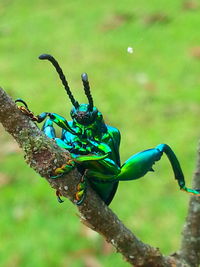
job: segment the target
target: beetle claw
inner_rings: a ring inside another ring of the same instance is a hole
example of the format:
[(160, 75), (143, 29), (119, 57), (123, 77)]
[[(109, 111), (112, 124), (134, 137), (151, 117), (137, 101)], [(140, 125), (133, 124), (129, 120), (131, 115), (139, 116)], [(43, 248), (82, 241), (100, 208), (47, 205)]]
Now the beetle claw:
[(27, 104), (26, 103), (26, 102), (19, 98), (20, 99), (17, 99), (16, 98), (15, 103), (19, 102), (25, 105), (23, 106), (18, 106), (19, 110), (26, 115), (32, 120), (34, 121), (38, 121), (38, 117), (34, 115), (34, 113), (30, 111)]
[(59, 203), (63, 203), (64, 202), (60, 197), (61, 195), (62, 197), (62, 195), (59, 190), (56, 190), (56, 193), (57, 199)]

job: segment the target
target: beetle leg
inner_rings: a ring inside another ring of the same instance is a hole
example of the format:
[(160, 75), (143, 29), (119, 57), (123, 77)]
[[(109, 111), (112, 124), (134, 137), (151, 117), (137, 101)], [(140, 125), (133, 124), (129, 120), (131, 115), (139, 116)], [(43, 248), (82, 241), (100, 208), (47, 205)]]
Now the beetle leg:
[[(82, 204), (84, 200), (86, 195), (87, 186), (86, 175), (87, 171), (86, 169), (82, 177), (80, 182), (77, 186), (77, 191), (75, 195), (75, 199), (76, 205), (80, 205)], [(61, 167), (56, 169), (55, 172), (56, 176), (52, 176), (49, 178), (53, 178), (53, 179), (61, 177), (65, 174), (69, 172), (75, 165), (74, 160), (70, 159), (71, 160), (68, 160), (67, 164), (62, 165)], [(57, 196), (58, 202), (62, 203), (64, 201), (60, 198), (61, 194), (59, 190), (56, 190), (56, 194)]]
[(15, 103), (19, 102), (23, 104), (25, 106), (18, 106), (18, 107), (22, 113), (23, 113), (29, 117), (34, 121), (36, 121), (39, 119), (33, 114), (34, 113), (30, 111), (28, 107), (27, 103), (20, 98), (19, 98), (15, 100)]
[[(42, 128), (42, 130), (45, 134), (47, 136), (52, 139), (54, 139), (58, 146), (68, 150), (70, 150), (72, 147), (59, 138), (56, 138), (56, 135), (55, 130), (53, 126), (53, 122), (55, 122), (51, 119), (47, 119), (44, 124)], [(64, 164), (60, 167), (55, 170), (55, 175), (50, 177), (51, 178), (56, 179), (54, 178), (58, 178), (69, 172), (70, 170), (74, 168), (75, 164), (73, 160), (71, 159), (69, 160), (67, 160), (66, 164)]]
[(65, 174), (66, 174), (72, 170), (75, 166), (74, 160), (72, 159), (68, 159), (68, 161), (60, 167), (55, 170), (55, 176), (51, 176), (50, 178), (55, 179), (61, 177)]
[(119, 181), (132, 180), (140, 178), (144, 176), (148, 171), (153, 171), (152, 167), (155, 162), (160, 160), (164, 152), (167, 156), (169, 160), (173, 170), (175, 178), (177, 181), (181, 190), (182, 190), (189, 193), (200, 196), (200, 190), (198, 189), (190, 189), (185, 186), (185, 182), (183, 173), (179, 162), (176, 156), (173, 151), (168, 145), (164, 144), (161, 144), (155, 147), (156, 148), (146, 150), (136, 154), (131, 157), (122, 165), (120, 174), (115, 178), (115, 179)]
[(42, 127), (42, 131), (44, 132), (46, 136), (52, 139), (55, 139), (56, 137), (55, 129), (54, 129), (53, 125), (53, 121), (51, 119), (47, 119), (43, 125)]
[(20, 98), (19, 98), (15, 100), (15, 103), (18, 103), (19, 102), (23, 104), (25, 106), (18, 106), (18, 107), (22, 113), (23, 113), (29, 117), (30, 119), (39, 123), (43, 121), (49, 114), (50, 113), (44, 112), (39, 115), (35, 116), (34, 113), (29, 110), (27, 103)]
[(59, 203), (63, 203), (64, 202), (60, 197), (61, 195), (62, 197), (62, 195), (59, 190), (56, 190), (56, 193), (57, 199)]
[(73, 146), (68, 144), (61, 139), (59, 138), (55, 138), (56, 143), (58, 146), (67, 150), (69, 150), (73, 148)]
[[(103, 187), (103, 198), (105, 194), (105, 203), (109, 204), (112, 199), (110, 199), (110, 196), (113, 191), (113, 197), (118, 185), (117, 181), (114, 187), (111, 183), (105, 187), (102, 183), (102, 178), (104, 177), (107, 183), (107, 180), (108, 176), (113, 178), (115, 176), (120, 172), (120, 168), (117, 166), (115, 162), (108, 158), (107, 159), (107, 154), (101, 156), (96, 154), (82, 155), (78, 155), (72, 154), (73, 158), (73, 161), (78, 165), (79, 165), (85, 169), (85, 171), (79, 184), (78, 185), (76, 195), (76, 204), (80, 206), (83, 202), (85, 198), (87, 189), (87, 183), (88, 181), (97, 182), (97, 184), (95, 184), (95, 189), (99, 188), (99, 190), (95, 190), (100, 197), (101, 197), (101, 188)], [(98, 174), (100, 177), (100, 179), (98, 179)]]
[[(52, 178), (58, 178), (62, 176), (67, 173), (75, 167), (75, 162), (79, 164), (80, 164), (87, 169), (87, 165), (88, 167), (92, 167), (91, 161), (94, 164), (98, 164), (97, 162), (107, 157), (107, 155), (100, 156), (96, 155), (84, 155), (78, 156), (74, 154), (73, 153), (74, 157), (73, 159), (68, 159), (67, 163), (62, 165), (62, 166), (56, 169), (55, 172), (56, 175), (54, 176), (49, 177)], [(59, 140), (60, 143), (63, 140)], [(83, 164), (84, 163), (86, 164)]]
[(60, 127), (63, 129), (64, 129), (69, 132), (75, 135), (77, 135), (77, 134), (70, 126), (65, 118), (55, 113), (48, 113), (49, 116), (51, 120), (55, 123)]
[(75, 203), (76, 201), (76, 205), (81, 205), (83, 202), (86, 196), (87, 187), (87, 183), (86, 176), (88, 170), (85, 170), (84, 174), (83, 174), (80, 182), (77, 187), (77, 191), (75, 197), (76, 199)]
[[(192, 194), (200, 196), (200, 189), (190, 189), (185, 186), (185, 181), (183, 173), (179, 162), (176, 156), (173, 151), (168, 145), (164, 144), (160, 144), (154, 148), (143, 151), (136, 154), (129, 158), (120, 168), (117, 166), (112, 165), (112, 161), (107, 158), (96, 162), (93, 167), (91, 160), (88, 164), (89, 168), (87, 175), (88, 180), (92, 180), (98, 183), (113, 183), (119, 181), (125, 181), (138, 179), (142, 177), (149, 171), (153, 171), (152, 167), (155, 162), (160, 160), (164, 152), (169, 160), (173, 170), (175, 178), (176, 179), (181, 190), (186, 192)], [(85, 164), (82, 166), (86, 166), (87, 162), (82, 162)], [(102, 167), (99, 170), (98, 167)]]

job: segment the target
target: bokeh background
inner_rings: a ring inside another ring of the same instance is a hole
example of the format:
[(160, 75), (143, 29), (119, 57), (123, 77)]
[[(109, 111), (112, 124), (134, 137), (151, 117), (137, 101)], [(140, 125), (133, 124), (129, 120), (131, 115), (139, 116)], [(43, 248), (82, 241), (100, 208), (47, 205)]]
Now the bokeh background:
[[(67, 77), (74, 94), (81, 103), (86, 101), (83, 91), (80, 76), (82, 72), (88, 72), (95, 105), (101, 110), (107, 123), (120, 129), (122, 135), (121, 150), (122, 162), (136, 152), (153, 147), (160, 143), (167, 143), (173, 148), (179, 159), (183, 168), (188, 186), (191, 186), (192, 174), (195, 168), (196, 153), (199, 134), (200, 94), (200, 6), (197, 0), (180, 1), (176, 0), (95, 1), (87, 0), (28, 1), (24, 0), (0, 0), (0, 85), (14, 98), (22, 97), (36, 114), (46, 111), (55, 112), (69, 119), (70, 103), (55, 71), (49, 63), (37, 60), (38, 55), (45, 53), (53, 54), (60, 63)], [(55, 193), (42, 178), (25, 164), (22, 153), (15, 142), (0, 125), (0, 266), (86, 266), (90, 267), (109, 266), (130, 266), (97, 234), (88, 230), (81, 224), (75, 207), (67, 200), (61, 205), (56, 200)], [(180, 242), (180, 236), (186, 214), (189, 196), (179, 190), (167, 158), (163, 156), (162, 160), (155, 166), (156, 173), (150, 173), (138, 181), (121, 182), (119, 189), (111, 205), (122, 221), (143, 241), (161, 249), (163, 253), (168, 254), (178, 249)], [(133, 53), (126, 52), (128, 47), (133, 47)]]

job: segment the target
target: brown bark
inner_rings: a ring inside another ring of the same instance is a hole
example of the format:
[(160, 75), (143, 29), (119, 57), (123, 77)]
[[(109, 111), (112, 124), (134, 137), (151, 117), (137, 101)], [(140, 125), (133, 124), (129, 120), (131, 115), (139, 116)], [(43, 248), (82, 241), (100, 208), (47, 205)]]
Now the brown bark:
[[(184, 227), (182, 235), (181, 251), (179, 252), (179, 256), (192, 266), (194, 267), (198, 267), (200, 263), (200, 197), (198, 197), (192, 196), (190, 199), (188, 213)], [(193, 181), (193, 187), (196, 188), (200, 188), (200, 145), (199, 143), (198, 156), (196, 170), (194, 174)]]
[[(106, 206), (89, 186), (85, 201), (81, 206), (77, 207), (80, 214), (81, 221), (89, 227), (102, 235), (109, 242), (123, 255), (124, 259), (134, 266), (167, 266), (197, 266), (200, 260), (199, 247), (200, 234), (198, 224), (200, 217), (199, 198), (191, 198), (188, 217), (183, 235), (182, 247), (180, 251), (170, 256), (165, 256), (161, 254), (158, 248), (154, 248), (149, 245), (142, 242), (128, 229), (123, 224), (113, 212), (110, 208)], [(73, 170), (68, 174), (58, 179), (53, 179), (49, 178), (55, 169), (63, 164), (70, 158), (70, 154), (56, 145), (54, 141), (46, 137), (31, 120), (20, 111), (10, 97), (0, 88), (0, 121), (4, 127), (15, 139), (24, 152), (26, 162), (37, 172), (48, 181), (51, 186), (61, 192), (63, 196), (69, 198), (74, 204), (74, 198), (76, 191), (77, 185), (81, 179), (80, 175), (76, 169)], [(199, 179), (199, 164), (195, 179)]]

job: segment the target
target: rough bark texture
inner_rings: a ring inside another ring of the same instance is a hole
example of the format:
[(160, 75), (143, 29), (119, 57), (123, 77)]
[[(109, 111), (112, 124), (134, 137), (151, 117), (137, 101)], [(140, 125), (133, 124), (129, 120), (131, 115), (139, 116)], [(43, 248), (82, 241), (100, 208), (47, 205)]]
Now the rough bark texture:
[[(170, 256), (165, 256), (161, 254), (158, 248), (154, 248), (149, 245), (145, 244), (141, 241), (128, 229), (127, 229), (114, 213), (101, 200), (89, 187), (88, 189), (87, 196), (84, 202), (81, 206), (77, 207), (80, 213), (81, 221), (90, 228), (100, 233), (109, 242), (123, 255), (124, 259), (134, 266), (167, 266), (198, 266), (200, 259), (200, 229), (198, 225), (200, 221), (200, 198), (195, 197), (191, 197), (187, 221), (183, 233), (182, 247), (180, 251)], [(73, 170), (68, 174), (58, 179), (53, 179), (49, 178), (55, 169), (63, 164), (70, 158), (70, 154), (56, 145), (54, 141), (47, 138), (29, 118), (20, 112), (11, 98), (0, 88), (0, 121), (4, 127), (15, 139), (24, 152), (26, 162), (38, 173), (47, 180), (52, 187), (59, 190), (63, 196), (69, 198), (73, 203), (77, 185), (81, 179), (80, 175), (76, 169)], [(200, 163), (198, 163), (197, 170), (194, 178), (195, 188), (197, 184), (200, 189), (200, 175)]]
[[(198, 197), (192, 196), (189, 203), (189, 206), (187, 218), (184, 227), (183, 232), (183, 236), (181, 246), (180, 257), (182, 258), (192, 266), (194, 267), (198, 267), (200, 263), (200, 197)], [(200, 144), (199, 144), (197, 164), (193, 179), (193, 184), (194, 188), (200, 188)]]

